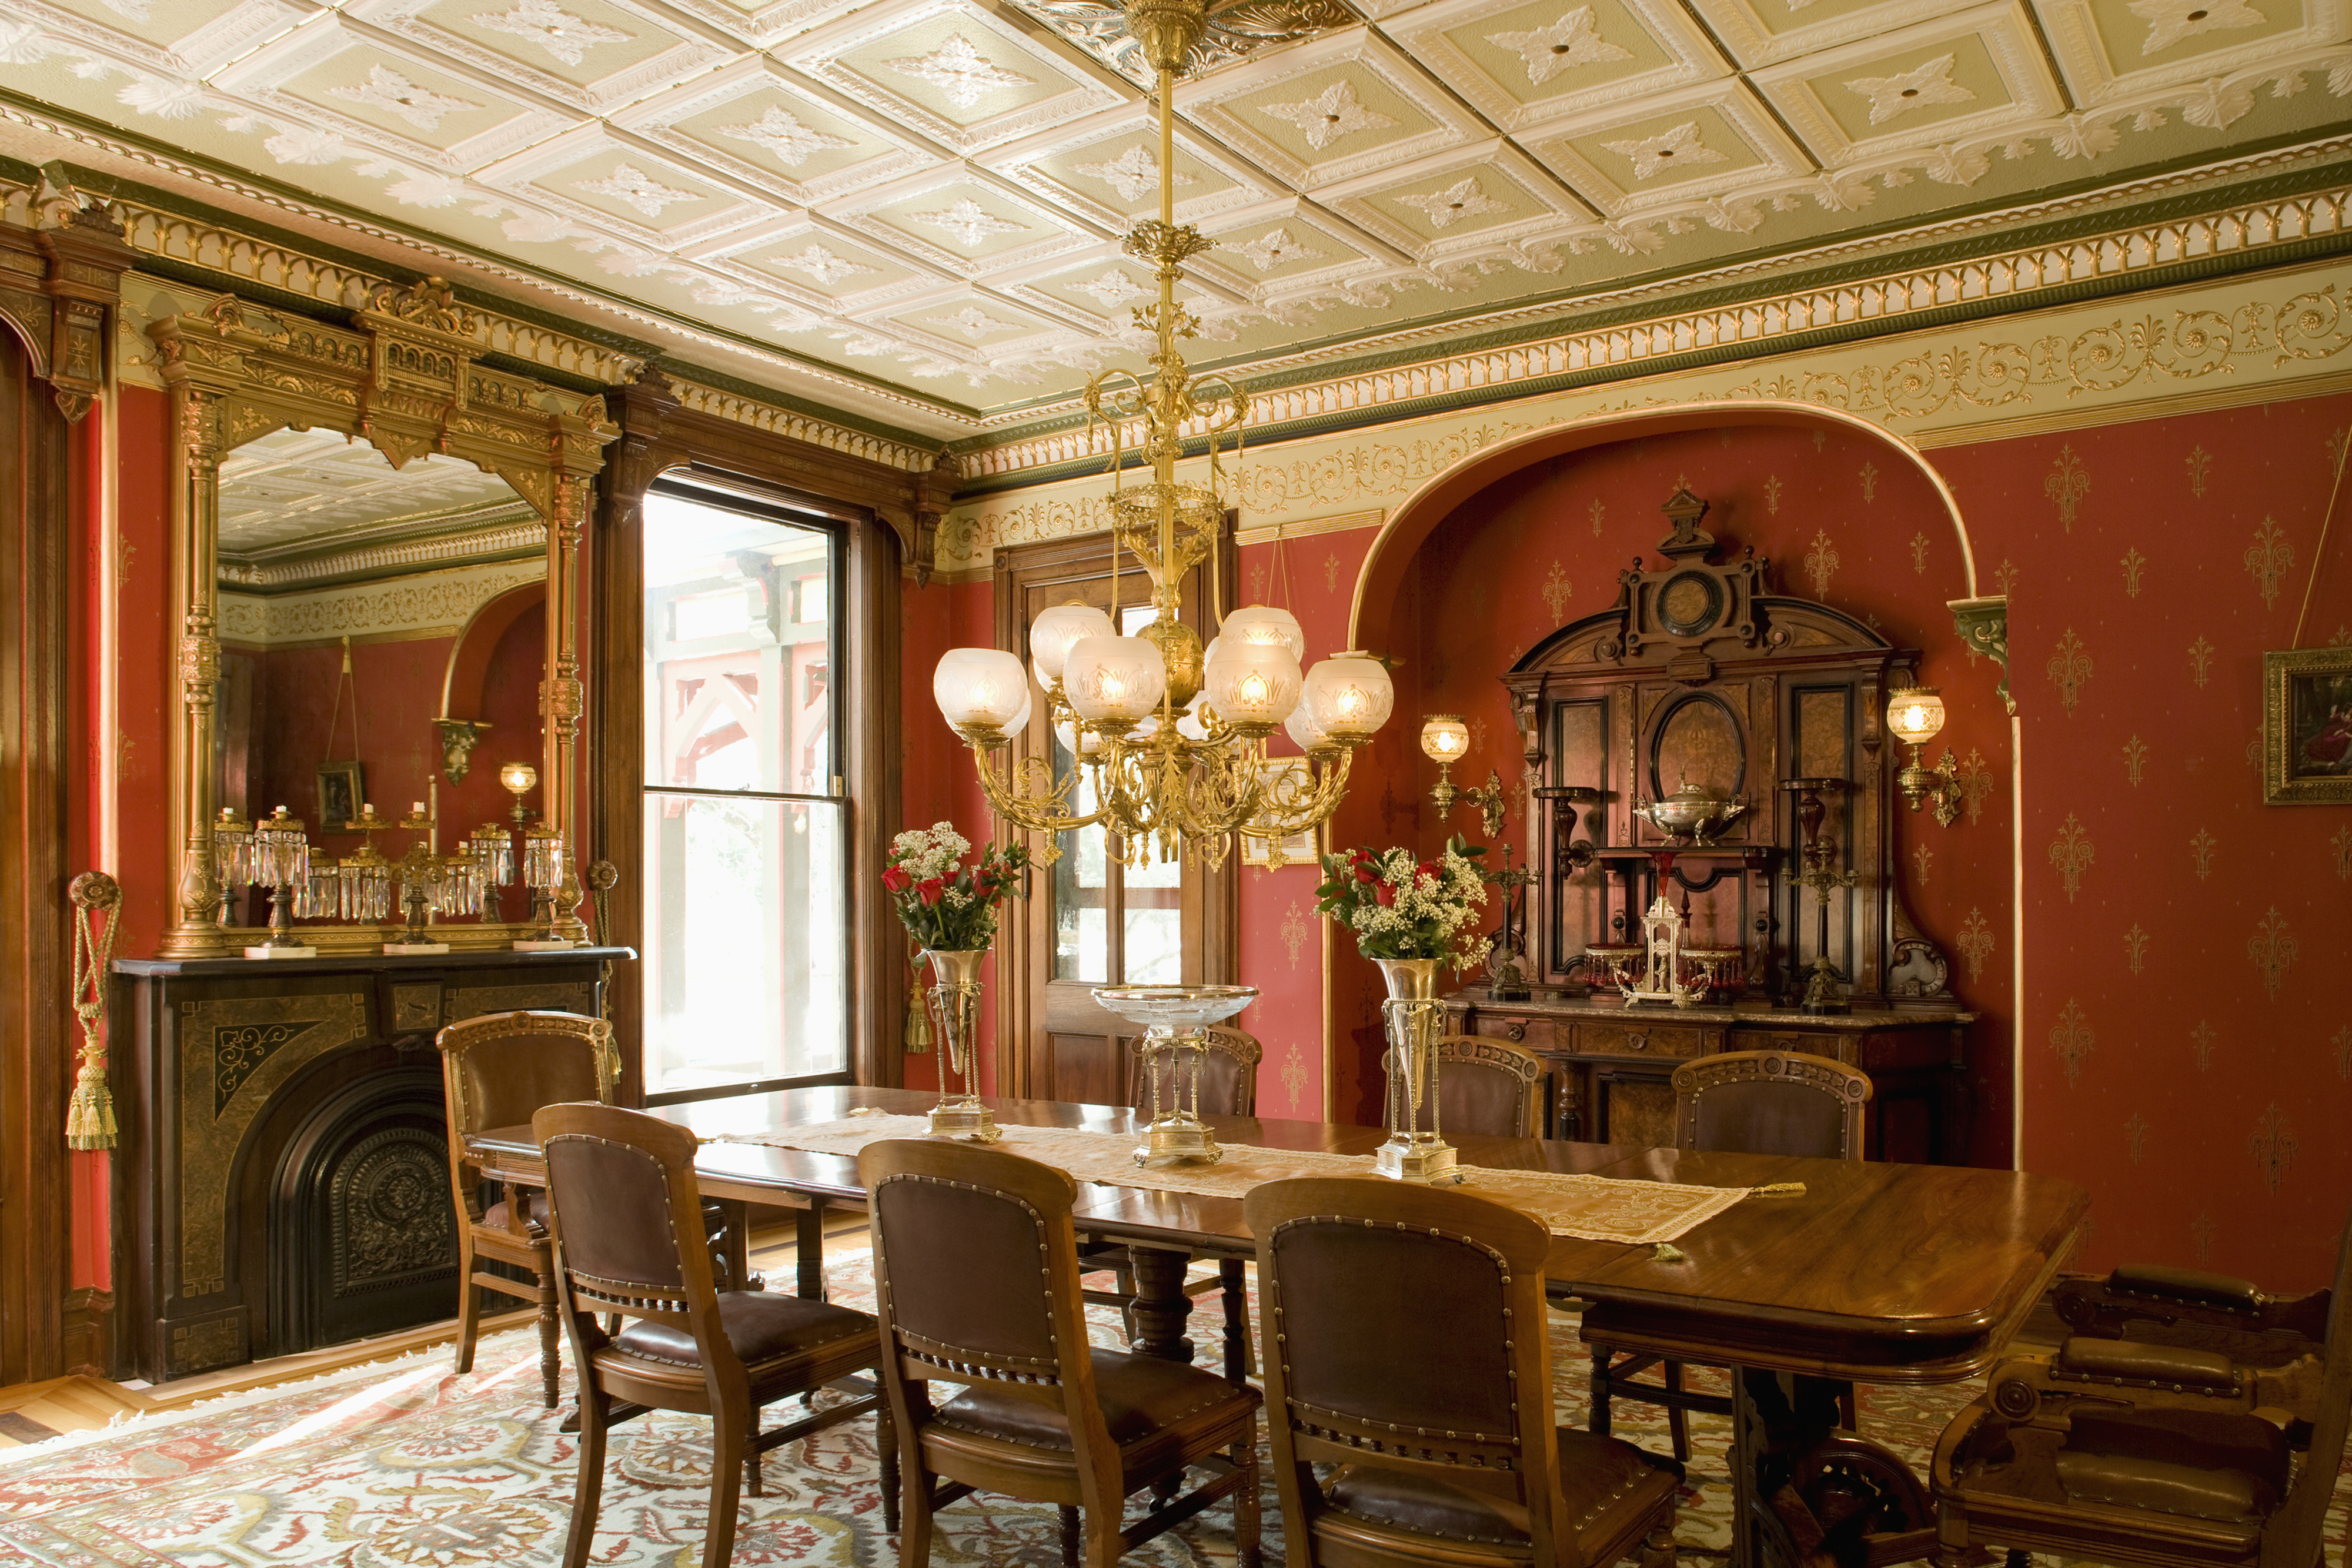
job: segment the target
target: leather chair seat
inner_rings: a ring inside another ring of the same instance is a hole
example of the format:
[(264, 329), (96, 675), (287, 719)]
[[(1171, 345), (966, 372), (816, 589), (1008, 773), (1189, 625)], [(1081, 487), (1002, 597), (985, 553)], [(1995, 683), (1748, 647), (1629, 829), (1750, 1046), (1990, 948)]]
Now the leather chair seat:
[[(1207, 1371), (1157, 1358), (1096, 1348), (1091, 1351), (1097, 1396), (1110, 1437), (1123, 1448), (1235, 1400), (1255, 1405), (1259, 1397), (1255, 1390), (1236, 1387)], [(937, 1419), (941, 1425), (985, 1437), (1033, 1448), (1067, 1452), (1073, 1448), (1067, 1421), (1063, 1412), (984, 1385), (972, 1386), (938, 1408)]]
[[(544, 1191), (533, 1191), (528, 1195), (525, 1212), (527, 1222), (543, 1232), (547, 1228), (549, 1207)], [(502, 1200), (485, 1208), (479, 1226), (499, 1231), (506, 1231), (509, 1222), (509, 1204)]]
[(2259, 1417), (2227, 1413), (2150, 1412), (2076, 1415), (2053, 1464), (2070, 1502), (2125, 1507), (2228, 1522), (2258, 1521), (2274, 1510), (2286, 1490), (2293, 1458), (2282, 1430)]
[[(1506, 1499), (1457, 1487), (1431, 1475), (1357, 1464), (1339, 1470), (1328, 1493), (1330, 1505), (1360, 1521), (1424, 1536), (1520, 1547), (1530, 1544), (1528, 1510)], [(1558, 1430), (1563, 1523), (1581, 1535), (1605, 1536), (1622, 1527), (1628, 1514), (1646, 1513), (1679, 1488), (1683, 1466), (1623, 1441), (1563, 1427)]]
[[(868, 1314), (815, 1301), (769, 1292), (729, 1291), (717, 1294), (719, 1316), (728, 1342), (747, 1370), (755, 1373), (764, 1364), (803, 1355), (856, 1336), (877, 1337), (877, 1322)], [(649, 1320), (633, 1320), (614, 1341), (614, 1349), (637, 1358), (686, 1367), (700, 1367), (700, 1353), (690, 1332)]]

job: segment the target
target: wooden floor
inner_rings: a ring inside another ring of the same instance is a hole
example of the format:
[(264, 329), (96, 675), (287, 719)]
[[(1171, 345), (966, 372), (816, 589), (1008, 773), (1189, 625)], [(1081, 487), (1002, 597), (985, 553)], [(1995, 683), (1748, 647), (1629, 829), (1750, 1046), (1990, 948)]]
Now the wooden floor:
[[(159, 1386), (132, 1386), (87, 1375), (68, 1376), (0, 1388), (0, 1449), (23, 1446), (70, 1433), (100, 1429), (131, 1416), (180, 1409), (202, 1400), (314, 1377), (367, 1362), (389, 1359), (453, 1343), (457, 1329), (455, 1318), (394, 1333), (246, 1365)], [(752, 1268), (767, 1275), (772, 1288), (788, 1291), (793, 1287), (798, 1258), (793, 1227), (788, 1224), (755, 1230), (751, 1239)], [(864, 1212), (836, 1209), (827, 1213), (827, 1238), (862, 1237), (868, 1224)], [(532, 1324), (536, 1313), (526, 1309), (484, 1316), (485, 1333)]]

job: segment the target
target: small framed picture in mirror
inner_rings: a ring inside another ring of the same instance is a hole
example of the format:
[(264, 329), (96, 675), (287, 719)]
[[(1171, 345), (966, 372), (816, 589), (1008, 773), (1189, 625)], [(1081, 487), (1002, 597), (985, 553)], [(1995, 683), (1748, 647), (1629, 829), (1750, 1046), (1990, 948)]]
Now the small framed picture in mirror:
[(360, 814), (365, 797), (362, 761), (351, 760), (320, 763), (317, 770), (320, 829), (324, 831), (344, 831)]

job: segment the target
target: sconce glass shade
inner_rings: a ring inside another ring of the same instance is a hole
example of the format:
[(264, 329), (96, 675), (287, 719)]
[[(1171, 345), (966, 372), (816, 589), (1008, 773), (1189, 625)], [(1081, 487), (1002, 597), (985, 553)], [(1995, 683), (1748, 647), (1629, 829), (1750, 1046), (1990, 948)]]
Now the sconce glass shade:
[(1303, 630), (1295, 615), (1287, 610), (1271, 606), (1248, 606), (1236, 609), (1223, 618), (1219, 636), (1231, 636), (1238, 643), (1286, 646), (1294, 662), (1303, 662), (1307, 643)]
[(527, 792), (536, 784), (538, 778), (537, 768), (527, 762), (510, 761), (501, 765), (499, 776), (502, 787), (518, 797)]
[(1024, 680), (1021, 705), (1017, 711), (1003, 727), (1002, 733), (1008, 741), (1018, 736), (1024, 729), (1033, 716), (1034, 698), (1034, 692)]
[(1105, 612), (1082, 604), (1063, 604), (1045, 609), (1033, 622), (1030, 632), (1031, 655), (1041, 685), (1048, 687), (1063, 678), (1068, 652), (1080, 641), (1091, 637), (1117, 636), (1117, 628)]
[(1303, 752), (1312, 753), (1331, 748), (1335, 744), (1316, 721), (1308, 704), (1303, 700), (1285, 722), (1285, 730)]
[(1451, 715), (1431, 715), (1425, 719), (1420, 740), (1421, 747), (1427, 757), (1442, 765), (1460, 760), (1466, 754), (1470, 740), (1468, 727), (1462, 716)]
[(1379, 729), (1392, 713), (1393, 686), (1386, 669), (1376, 660), (1360, 652), (1349, 651), (1322, 661), (1306, 674), (1306, 701), (1318, 726), (1336, 743), (1360, 742)]
[(990, 648), (956, 648), (947, 651), (936, 667), (933, 681), (934, 699), (947, 721), (952, 727), (1002, 730), (1028, 699), (1029, 685), (1020, 659), (1011, 653)]
[(1064, 750), (1081, 759), (1091, 760), (1097, 757), (1103, 747), (1103, 737), (1090, 729), (1079, 734), (1072, 720), (1065, 719), (1055, 723), (1055, 733)]
[(1256, 643), (1237, 638), (1229, 642), (1220, 635), (1215, 657), (1207, 661), (1205, 690), (1210, 706), (1227, 723), (1245, 735), (1267, 735), (1299, 706), (1304, 675), (1286, 642)]
[(1888, 709), (1888, 726), (1897, 740), (1913, 746), (1923, 745), (1942, 731), (1946, 718), (1946, 707), (1936, 688), (1916, 687), (1891, 694)]
[(1201, 709), (1208, 698), (1205, 692), (1197, 693), (1176, 718), (1176, 730), (1183, 738), (1197, 742), (1208, 740), (1208, 730), (1201, 716)]
[(1064, 696), (1081, 718), (1094, 723), (1129, 727), (1160, 706), (1166, 690), (1166, 664), (1157, 645), (1140, 637), (1097, 636), (1082, 639), (1071, 648), (1063, 670)]

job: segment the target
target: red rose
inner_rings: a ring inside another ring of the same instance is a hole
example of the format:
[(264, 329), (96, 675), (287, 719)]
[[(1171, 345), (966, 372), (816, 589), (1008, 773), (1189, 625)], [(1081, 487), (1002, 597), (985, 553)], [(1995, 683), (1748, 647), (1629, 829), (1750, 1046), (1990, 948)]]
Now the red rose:
[(943, 879), (935, 877), (916, 884), (916, 891), (922, 903), (927, 905), (934, 905), (939, 903), (944, 885)]
[(1349, 858), (1350, 864), (1360, 864), (1370, 862), (1373, 858), (1370, 852), (1361, 848), (1358, 848), (1350, 852)]
[(882, 876), (882, 882), (887, 890), (894, 894), (904, 892), (912, 883), (912, 879), (903, 867), (894, 865), (886, 869)]
[(1357, 880), (1362, 883), (1377, 883), (1379, 879), (1377, 871), (1370, 863), (1360, 863), (1354, 868)]
[(1393, 906), (1396, 895), (1396, 889), (1386, 883), (1377, 883), (1374, 888), (1375, 895), (1378, 905), (1384, 908)]
[(1436, 862), (1424, 861), (1416, 867), (1418, 874), (1434, 878), (1440, 874), (1440, 868)]

